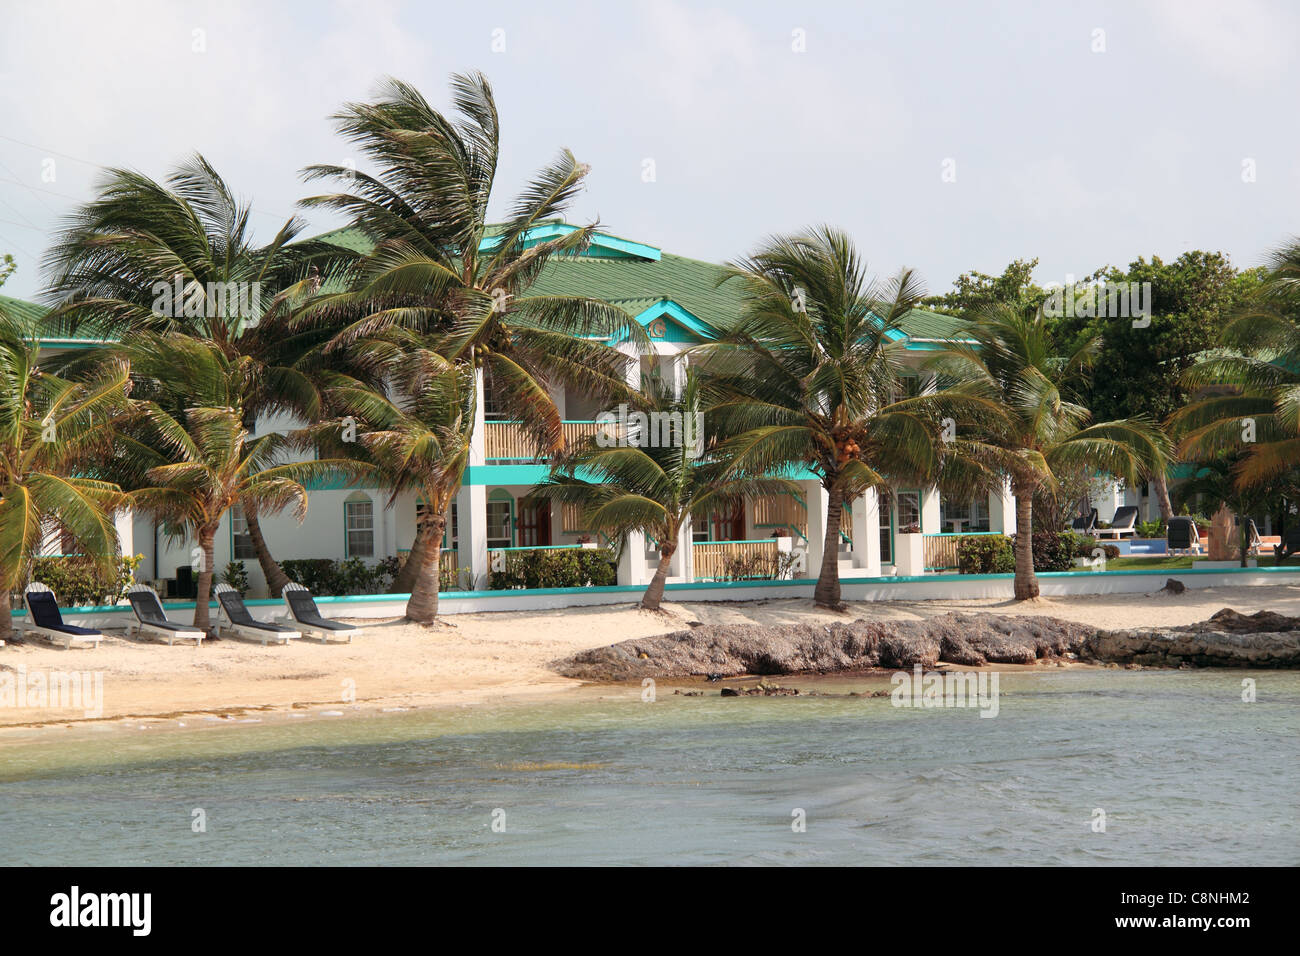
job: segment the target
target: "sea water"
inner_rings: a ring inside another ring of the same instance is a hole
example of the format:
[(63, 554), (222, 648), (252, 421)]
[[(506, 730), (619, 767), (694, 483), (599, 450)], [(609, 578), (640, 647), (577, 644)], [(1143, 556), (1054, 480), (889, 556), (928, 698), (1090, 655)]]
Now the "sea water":
[[(781, 679), (817, 696), (721, 698), (713, 684), (692, 685), (705, 696), (682, 696), (661, 684), (650, 702), (639, 687), (587, 688), (543, 699), (382, 714), (330, 716), (328, 708), (246, 723), (189, 718), (99, 729), (41, 730), (0, 745), (0, 865), (312, 864), (977, 864), (1300, 864), (1297, 793), (1300, 776), (1300, 675), (1293, 672), (1072, 670), (1002, 673), (997, 717), (984, 720), (976, 708), (896, 708), (888, 698), (840, 695), (889, 683)], [(1243, 680), (1254, 681), (1255, 701), (1243, 701)]]

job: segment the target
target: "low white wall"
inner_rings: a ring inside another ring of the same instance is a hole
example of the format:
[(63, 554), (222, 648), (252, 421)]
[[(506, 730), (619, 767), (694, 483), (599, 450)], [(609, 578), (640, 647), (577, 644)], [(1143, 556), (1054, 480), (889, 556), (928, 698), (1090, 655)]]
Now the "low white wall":
[[(1150, 593), (1159, 590), (1170, 577), (1193, 589), (1279, 585), (1300, 585), (1300, 567), (1196, 571), (1134, 571), (1045, 573), (1038, 576), (1043, 596), (1072, 596), (1093, 594)], [(1013, 575), (972, 575), (940, 574), (908, 578), (892, 577), (843, 579), (842, 596), (847, 601), (891, 601), (987, 599), (1013, 598)], [(636, 603), (645, 589), (634, 585), (596, 588), (482, 592), (452, 592), (440, 597), (439, 613), (443, 615), (499, 611), (521, 611)], [(815, 581), (803, 579), (796, 581), (737, 583), (667, 584), (665, 598), (669, 602), (742, 601), (783, 598), (811, 598)], [(378, 595), (316, 599), (322, 614), (329, 618), (390, 619), (404, 615), (407, 595)], [(131, 619), (130, 607), (64, 609), (64, 617), (76, 625), (107, 629), (124, 629)], [(261, 621), (283, 620), (287, 615), (282, 601), (249, 601), (250, 612)], [(179, 623), (191, 623), (194, 604), (164, 604), (169, 618)], [(15, 627), (21, 627), (25, 616), (15, 613)], [(215, 603), (211, 615), (216, 619)]]

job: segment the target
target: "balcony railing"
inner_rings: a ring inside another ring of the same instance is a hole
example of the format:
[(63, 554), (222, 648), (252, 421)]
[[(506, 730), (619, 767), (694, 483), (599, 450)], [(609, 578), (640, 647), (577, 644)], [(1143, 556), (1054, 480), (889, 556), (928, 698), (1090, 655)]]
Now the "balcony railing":
[[(526, 434), (521, 424), (517, 422), (489, 421), (485, 423), (484, 443), (486, 459), (500, 461), (543, 461), (548, 456), (537, 448), (531, 437)], [(570, 447), (596, 434), (598, 424), (593, 421), (564, 421), (561, 427), (566, 447)]]
[(719, 580), (727, 577), (727, 562), (729, 558), (760, 559), (775, 568), (778, 560), (779, 549), (777, 539), (762, 539), (713, 542), (698, 542), (693, 544), (694, 576), (696, 580)]
[(964, 532), (952, 534), (926, 534), (922, 536), (924, 565), (926, 570), (951, 570), (959, 567), (958, 548), (961, 538), (1000, 533), (998, 532)]

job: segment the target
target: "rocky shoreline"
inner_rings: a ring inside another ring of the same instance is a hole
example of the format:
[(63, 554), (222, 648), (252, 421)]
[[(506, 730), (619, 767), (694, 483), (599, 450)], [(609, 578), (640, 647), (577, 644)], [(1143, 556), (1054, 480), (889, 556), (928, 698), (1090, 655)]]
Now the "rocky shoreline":
[(1051, 617), (954, 613), (917, 621), (888, 622), (857, 620), (830, 624), (702, 626), (653, 637), (639, 638), (574, 654), (550, 665), (563, 676), (591, 681), (622, 681), (646, 678), (731, 677), (743, 675), (823, 674), (866, 669), (909, 669), (918, 664), (928, 668), (942, 662), (955, 665), (1024, 664), (1070, 660), (1101, 664), (1180, 667), (1300, 668), (1300, 619), (1265, 611), (1246, 616), (1225, 607), (1205, 622), (1180, 627), (1104, 630)]

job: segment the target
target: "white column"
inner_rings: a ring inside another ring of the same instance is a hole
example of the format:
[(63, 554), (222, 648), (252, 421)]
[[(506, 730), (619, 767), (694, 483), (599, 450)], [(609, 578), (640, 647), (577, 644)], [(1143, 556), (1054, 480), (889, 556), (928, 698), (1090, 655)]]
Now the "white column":
[(134, 556), (134, 512), (128, 508), (116, 513), (114, 517), (114, 521), (118, 542), (119, 555), (127, 556)]
[(947, 529), (940, 527), (940, 497), (938, 489), (932, 486), (921, 491), (920, 497), (921, 513), (920, 524), (922, 533), (931, 534), (951, 530), (951, 526)]
[(804, 491), (807, 508), (807, 557), (805, 576), (816, 579), (821, 573), (822, 557), (825, 541), (829, 500), (829, 495), (819, 481), (805, 481)]
[(488, 582), (488, 562), (486, 528), (486, 487), (482, 485), (463, 485), (457, 494), (458, 542), (458, 568), (469, 573), (471, 589), (486, 589)]
[(648, 572), (646, 559), (647, 541), (643, 532), (630, 532), (627, 537), (618, 566), (618, 580), (619, 584), (638, 586), (648, 584), (652, 571)]
[(1014, 535), (1016, 531), (1016, 505), (1015, 498), (1011, 491), (1010, 481), (1006, 480), (1001, 489), (990, 496), (990, 530), (999, 530), (1006, 535)]
[(476, 397), (474, 430), (471, 437), (469, 459), (469, 467), (485, 465), (485, 393), (484, 374), (482, 369), (477, 369), (476, 374)]
[(873, 487), (852, 502), (853, 543), (853, 559), (855, 568), (865, 569), (869, 577), (880, 577), (881, 569), (880, 538), (880, 505), (878, 492)]

